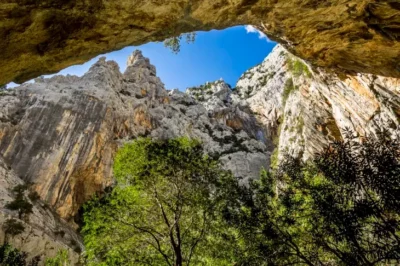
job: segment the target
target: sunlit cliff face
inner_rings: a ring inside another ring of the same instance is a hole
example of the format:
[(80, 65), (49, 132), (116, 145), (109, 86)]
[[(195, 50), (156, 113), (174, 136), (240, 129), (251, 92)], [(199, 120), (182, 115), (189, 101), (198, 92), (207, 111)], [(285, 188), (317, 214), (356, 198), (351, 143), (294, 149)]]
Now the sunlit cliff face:
[(137, 50), (129, 57), (127, 70), (121, 74), (117, 63), (100, 58), (83, 77), (69, 76), (55, 76), (49, 79), (37, 79), (33, 85), (29, 83), (4, 93), (0, 98), (0, 151), (6, 163), (24, 180), (32, 183), (38, 194), (56, 210), (61, 217), (71, 220), (83, 203), (113, 183), (112, 168), (114, 154), (120, 145), (138, 136), (149, 136), (156, 139), (167, 139), (179, 136), (190, 136), (203, 142), (206, 151), (220, 158), (224, 166), (245, 179), (257, 178), (261, 167), (268, 168), (271, 160), (280, 160), (285, 153), (302, 156), (305, 160), (320, 150), (332, 140), (341, 140), (346, 127), (362, 136), (384, 129), (396, 129), (400, 122), (400, 96), (399, 79), (361, 74), (344, 78), (321, 69), (315, 69), (290, 53), (281, 46), (277, 46), (261, 64), (245, 72), (233, 89), (222, 80), (188, 89), (185, 93), (177, 91), (167, 91), (157, 75), (155, 67)]

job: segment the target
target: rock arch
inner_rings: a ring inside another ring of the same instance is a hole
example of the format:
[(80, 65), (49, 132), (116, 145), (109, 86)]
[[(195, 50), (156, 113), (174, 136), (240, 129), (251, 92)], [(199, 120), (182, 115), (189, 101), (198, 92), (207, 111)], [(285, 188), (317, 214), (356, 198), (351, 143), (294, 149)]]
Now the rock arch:
[(400, 77), (400, 6), (398, 0), (329, 0), (325, 1), (313, 0), (115, 0), (111, 1), (101, 0), (4, 0), (0, 5), (0, 85), (11, 81), (22, 82), (42, 74), (53, 73), (71, 65), (82, 63), (94, 56), (131, 45), (137, 45), (153, 41), (158, 41), (186, 32), (201, 30), (220, 29), (232, 26), (249, 24), (256, 25), (272, 39), (281, 43), (292, 52), (315, 65), (349, 73), (364, 72), (387, 76)]

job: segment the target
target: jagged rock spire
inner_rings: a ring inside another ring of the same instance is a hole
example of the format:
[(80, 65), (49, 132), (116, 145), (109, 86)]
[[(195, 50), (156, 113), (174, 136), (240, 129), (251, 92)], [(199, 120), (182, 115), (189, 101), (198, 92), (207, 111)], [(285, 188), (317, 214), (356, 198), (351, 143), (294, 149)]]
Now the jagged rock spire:
[(139, 50), (135, 50), (129, 57), (127, 61), (127, 69), (125, 73), (126, 74), (127, 74), (133, 70), (132, 68), (139, 68), (146, 69), (150, 70), (149, 74), (155, 76), (156, 76), (156, 67), (151, 64), (149, 59), (143, 56), (142, 52)]
[(127, 61), (127, 68), (124, 73), (124, 78), (131, 84), (126, 88), (134, 95), (152, 95), (152, 100), (155, 95), (161, 96), (160, 95), (166, 94), (164, 85), (161, 81), (157, 76), (156, 70), (155, 66), (151, 64), (149, 59), (143, 56), (142, 52), (139, 50), (135, 50), (129, 57)]
[(135, 50), (128, 58), (127, 62), (127, 66), (129, 66), (133, 65), (137, 62), (140, 62), (147, 59), (148, 63), (150, 61), (146, 58), (145, 58), (140, 50)]

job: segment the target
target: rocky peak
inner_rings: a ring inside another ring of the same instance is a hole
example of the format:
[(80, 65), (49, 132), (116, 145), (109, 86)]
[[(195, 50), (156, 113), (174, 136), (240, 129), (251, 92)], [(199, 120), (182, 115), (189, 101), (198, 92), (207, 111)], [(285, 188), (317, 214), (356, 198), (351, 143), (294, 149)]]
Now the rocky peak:
[(91, 66), (88, 72), (83, 75), (82, 80), (89, 80), (98, 84), (107, 83), (110, 88), (115, 88), (121, 84), (117, 84), (121, 78), (121, 75), (119, 65), (114, 61), (107, 61), (105, 57), (100, 57), (96, 63)]
[(134, 95), (138, 98), (143, 98), (150, 95), (153, 100), (154, 100), (156, 96), (167, 95), (163, 84), (156, 74), (156, 70), (155, 66), (151, 64), (149, 59), (143, 56), (142, 52), (136, 49), (128, 59), (127, 64), (127, 68), (123, 75), (125, 81), (129, 83), (129, 86), (126, 86), (121, 92), (128, 95)]
[(144, 57), (142, 53), (143, 52), (139, 50), (135, 50), (128, 58), (127, 62), (127, 66), (129, 66), (133, 65), (138, 64), (138, 65), (142, 63), (145, 65), (150, 65), (149, 59)]
[[(262, 63), (248, 70), (241, 76), (236, 85), (235, 90), (238, 96), (242, 99), (246, 99), (251, 98), (256, 95), (261, 91), (267, 91), (271, 92), (282, 89), (282, 80), (284, 80), (287, 73), (286, 62), (287, 57), (288, 53), (281, 45), (277, 45)], [(275, 102), (274, 104), (280, 104)]]
[(151, 64), (149, 58), (144, 57), (141, 51), (139, 50), (135, 50), (129, 57), (127, 61), (127, 68), (124, 75), (128, 75), (140, 69), (142, 71), (149, 70), (145, 73), (151, 76), (156, 76), (156, 70), (155, 66)]

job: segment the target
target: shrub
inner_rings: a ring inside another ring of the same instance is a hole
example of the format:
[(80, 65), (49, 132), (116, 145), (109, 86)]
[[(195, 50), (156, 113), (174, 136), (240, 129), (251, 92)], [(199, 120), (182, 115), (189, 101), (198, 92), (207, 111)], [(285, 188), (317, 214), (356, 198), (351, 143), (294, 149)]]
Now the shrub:
[(7, 243), (1, 246), (0, 247), (0, 265), (9, 266), (36, 266), (39, 264), (40, 260), (40, 256), (37, 256), (32, 259), (33, 260), (27, 261), (27, 254), (16, 249)]
[(19, 195), (19, 194), (23, 194), (28, 188), (29, 187), (25, 184), (20, 184), (16, 186), (11, 190), (16, 194)]
[(68, 254), (68, 251), (63, 249), (58, 251), (56, 256), (52, 258), (47, 258), (45, 262), (45, 266), (69, 266), (71, 262), (70, 262)]
[(304, 63), (297, 59), (292, 59), (288, 58), (287, 61), (288, 66), (288, 70), (296, 77), (298, 77), (304, 74), (307, 78), (310, 78), (312, 75), (307, 65), (304, 64)]
[(28, 195), (28, 198), (33, 202), (35, 202), (40, 199), (40, 198), (39, 194), (35, 191), (31, 191)]
[(53, 233), (57, 236), (60, 236), (62, 239), (65, 235), (65, 231), (61, 230), (59, 230)]
[(6, 208), (11, 210), (18, 211), (18, 215), (19, 219), (26, 218), (28, 218), (30, 213), (32, 213), (33, 205), (27, 201), (24, 195), (24, 193), (27, 189), (27, 185), (17, 185), (17, 186), (13, 188), (13, 191), (15, 195), (16, 193), (14, 201), (10, 202), (4, 206), (6, 207)]
[(287, 100), (290, 94), (298, 88), (294, 85), (293, 80), (292, 78), (288, 78), (290, 79), (286, 80), (283, 93), (282, 96), (282, 105), (285, 106)]
[(26, 201), (24, 197), (17, 197), (15, 200), (5, 205), (6, 208), (11, 210), (18, 211), (18, 215), (19, 219), (21, 219), (29, 217), (29, 214), (33, 213), (32, 208), (33, 210), (33, 205)]
[(15, 236), (22, 233), (25, 229), (24, 225), (20, 222), (14, 219), (8, 219), (3, 226), (5, 233), (9, 235)]

